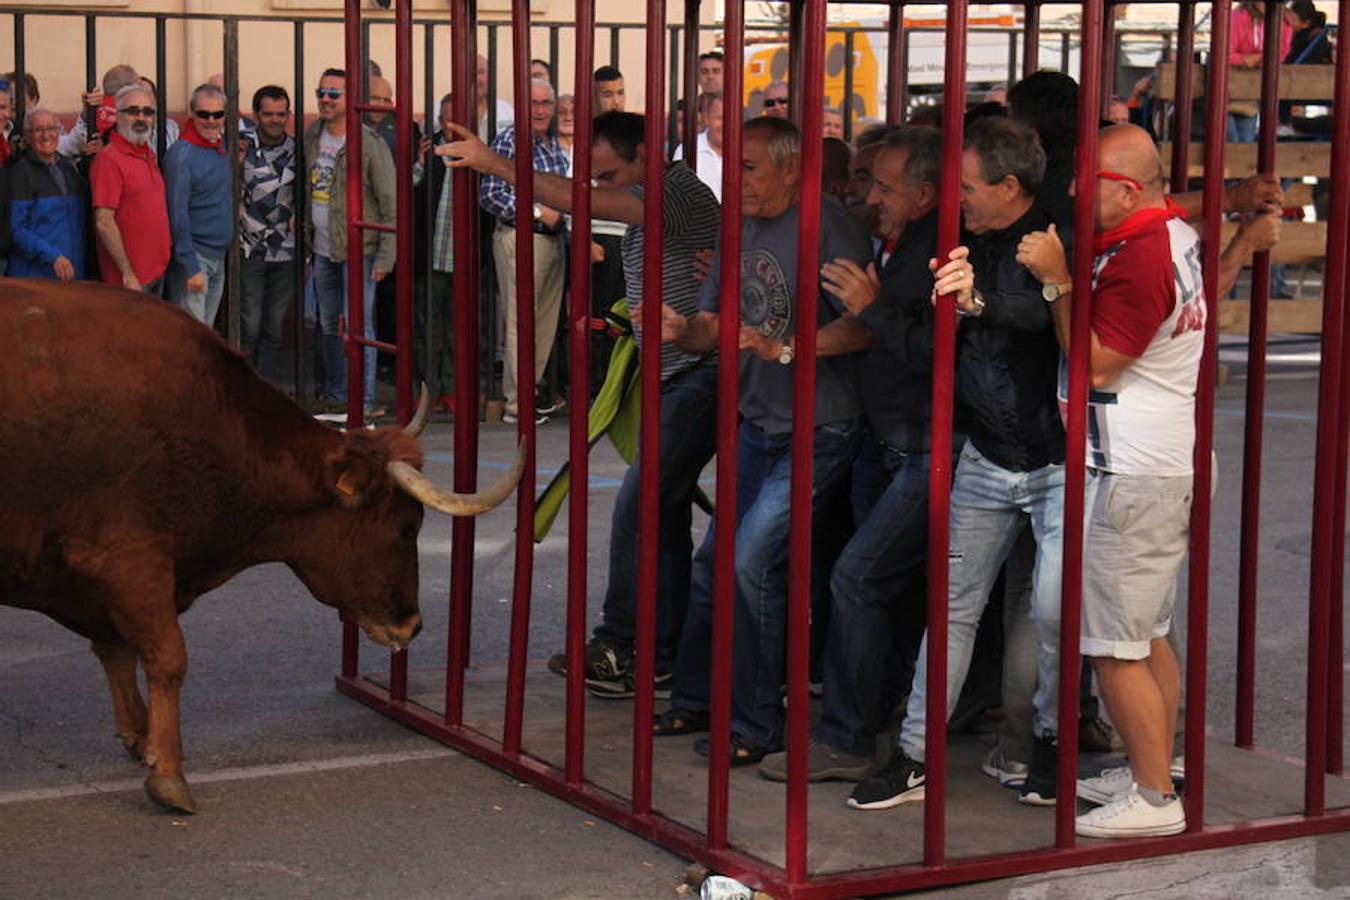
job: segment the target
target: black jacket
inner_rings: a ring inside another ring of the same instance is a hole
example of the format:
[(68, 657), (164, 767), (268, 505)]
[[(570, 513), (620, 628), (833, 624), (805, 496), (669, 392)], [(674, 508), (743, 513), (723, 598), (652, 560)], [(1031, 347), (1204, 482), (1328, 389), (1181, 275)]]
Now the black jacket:
[(908, 225), (898, 245), (880, 272), (881, 293), (878, 299), (858, 316), (858, 320), (873, 333), (873, 343), (860, 362), (860, 396), (864, 414), (874, 435), (889, 446), (908, 452), (928, 452), (929, 442), (934, 315), (931, 300), (934, 280), (927, 263), (936, 256), (939, 214), (935, 211)]
[(1034, 205), (1021, 219), (1002, 231), (967, 237), (977, 285), (987, 307), (981, 316), (963, 318), (959, 327), (956, 393), (960, 424), (978, 451), (994, 463), (1011, 471), (1030, 471), (1064, 460), (1064, 434), (1057, 406), (1056, 386), (1060, 353), (1050, 311), (1042, 296), (1040, 282), (1015, 259), (1018, 242), (1028, 232), (1046, 230), (1052, 220), (1041, 207)]

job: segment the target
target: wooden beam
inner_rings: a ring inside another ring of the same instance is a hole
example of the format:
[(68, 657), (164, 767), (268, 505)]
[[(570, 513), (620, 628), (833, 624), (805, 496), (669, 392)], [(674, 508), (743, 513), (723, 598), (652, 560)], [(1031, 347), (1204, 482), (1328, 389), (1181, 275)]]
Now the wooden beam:
[[(1271, 333), (1300, 333), (1313, 334), (1320, 333), (1323, 300), (1319, 299), (1271, 300), (1268, 310), (1268, 328)], [(1250, 304), (1248, 300), (1225, 300), (1220, 305), (1219, 327), (1221, 332), (1233, 334), (1248, 334), (1249, 328)]]
[[(1276, 173), (1282, 177), (1292, 178), (1310, 176), (1325, 178), (1330, 176), (1331, 146), (1330, 142), (1282, 142), (1276, 146)], [(1246, 177), (1256, 173), (1257, 143), (1227, 144), (1224, 155), (1224, 178), (1229, 179)], [(1189, 152), (1189, 173), (1192, 178), (1204, 175), (1204, 143), (1192, 143)], [(1171, 159), (1171, 143), (1163, 143), (1159, 149), (1165, 162)]]
[[(1334, 94), (1334, 65), (1284, 65), (1280, 67), (1279, 84), (1279, 97), (1284, 100), (1319, 101), (1329, 104)], [(1261, 95), (1261, 71), (1257, 69), (1232, 68), (1229, 75), (1229, 100), (1258, 101)], [(1176, 71), (1173, 62), (1159, 65), (1159, 73), (1154, 82), (1155, 93), (1160, 99), (1170, 100), (1175, 98)], [(1203, 96), (1207, 84), (1206, 67), (1196, 66), (1194, 70), (1194, 96), (1197, 100)]]

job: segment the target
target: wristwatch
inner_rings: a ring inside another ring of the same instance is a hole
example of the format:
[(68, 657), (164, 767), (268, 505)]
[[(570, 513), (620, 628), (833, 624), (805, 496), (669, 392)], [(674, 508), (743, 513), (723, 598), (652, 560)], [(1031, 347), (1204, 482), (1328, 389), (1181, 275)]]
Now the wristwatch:
[(786, 366), (792, 363), (794, 358), (794, 349), (789, 339), (782, 342), (782, 346), (778, 355), (777, 360), (779, 363)]
[(1042, 296), (1046, 303), (1054, 303), (1061, 297), (1071, 292), (1072, 288), (1072, 282), (1065, 283), (1047, 283), (1042, 286)]
[(970, 310), (965, 310), (960, 305), (956, 306), (957, 315), (964, 318), (969, 317), (973, 318), (981, 316), (986, 308), (986, 304), (981, 294), (978, 290), (972, 290), (971, 297), (974, 309)]
[(542, 220), (543, 212), (543, 205), (537, 202), (533, 204), (533, 217), (536, 222)]

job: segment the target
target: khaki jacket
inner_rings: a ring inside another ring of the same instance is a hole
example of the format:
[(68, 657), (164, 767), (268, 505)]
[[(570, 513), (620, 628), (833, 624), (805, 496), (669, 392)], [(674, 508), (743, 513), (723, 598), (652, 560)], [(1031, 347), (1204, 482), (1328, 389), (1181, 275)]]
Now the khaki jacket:
[[(362, 125), (361, 130), (365, 221), (395, 226), (395, 169), (388, 147), (369, 127)], [(329, 238), (334, 260), (347, 261), (346, 144), (337, 155), (329, 219)], [(374, 256), (374, 267), (389, 272), (395, 264), (396, 234), (367, 229), (363, 236), (363, 255)], [(304, 152), (307, 165), (311, 166), (319, 153), (320, 130), (325, 124), (317, 119), (304, 133)], [(305, 235), (307, 253), (313, 253), (313, 222), (306, 216)], [(308, 211), (310, 178), (308, 170), (303, 178), (306, 207)]]

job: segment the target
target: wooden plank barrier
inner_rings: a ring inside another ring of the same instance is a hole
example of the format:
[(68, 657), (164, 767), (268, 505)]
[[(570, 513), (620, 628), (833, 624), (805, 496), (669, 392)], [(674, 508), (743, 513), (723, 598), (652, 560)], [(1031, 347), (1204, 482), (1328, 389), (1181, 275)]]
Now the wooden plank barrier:
[[(1282, 65), (1279, 76), (1279, 97), (1283, 100), (1316, 101), (1329, 104), (1334, 92), (1334, 65)], [(1261, 70), (1233, 68), (1229, 74), (1229, 100), (1242, 101), (1259, 101), (1261, 94)], [(1158, 75), (1154, 80), (1154, 92), (1157, 97), (1167, 100), (1175, 99), (1176, 73), (1174, 63), (1159, 64)], [(1204, 97), (1207, 81), (1206, 67), (1196, 65), (1194, 69), (1194, 98)]]
[[(1331, 144), (1327, 142), (1283, 142), (1276, 145), (1276, 173), (1283, 178), (1294, 178), (1308, 176), (1324, 178), (1330, 177)], [(1226, 146), (1224, 158), (1224, 179), (1244, 178), (1257, 173), (1257, 143), (1231, 143)], [(1204, 143), (1194, 142), (1190, 145), (1188, 172), (1192, 178), (1204, 175)], [(1163, 143), (1160, 148), (1164, 164), (1171, 159), (1172, 143)]]

